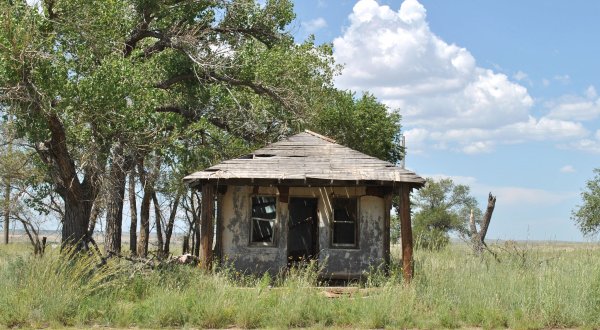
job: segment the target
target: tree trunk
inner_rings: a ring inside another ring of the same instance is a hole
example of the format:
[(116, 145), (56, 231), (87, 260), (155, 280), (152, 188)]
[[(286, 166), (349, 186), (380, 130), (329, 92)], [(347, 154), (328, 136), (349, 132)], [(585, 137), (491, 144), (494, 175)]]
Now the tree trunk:
[(6, 181), (4, 201), (4, 221), (3, 225), (4, 237), (4, 244), (8, 244), (9, 242), (9, 231), (10, 211), (11, 185), (10, 178), (7, 178)]
[(135, 187), (135, 170), (133, 166), (130, 172), (128, 192), (129, 196), (130, 212), (130, 218), (131, 218), (129, 235), (130, 233), (130, 252), (133, 256), (137, 254), (137, 206), (136, 200), (137, 202)]
[(101, 207), (100, 207), (98, 199), (97, 199), (95, 203), (93, 203), (90, 215), (89, 223), (88, 228), (88, 237), (92, 238), (95, 230), (96, 223), (101, 211)]
[(152, 191), (147, 184), (144, 188), (143, 197), (141, 202), (140, 217), (140, 232), (139, 239), (137, 245), (137, 252), (138, 256), (143, 258), (147, 257), (148, 251), (149, 239), (150, 219), (150, 207)]
[(189, 235), (184, 235), (183, 237), (182, 254), (186, 254), (189, 253)]
[(163, 247), (164, 247), (162, 231), (162, 213), (161, 215), (160, 205), (156, 195), (156, 191), (153, 191), (152, 196), (155, 212), (155, 219), (157, 235), (158, 253), (159, 257), (163, 257)]
[(88, 223), (91, 211), (91, 203), (84, 200), (84, 198), (67, 193), (65, 197), (65, 213), (62, 228), (62, 241), (63, 245), (70, 245), (75, 246), (78, 251), (83, 248), (87, 248), (87, 235)]
[(126, 176), (127, 166), (123, 153), (123, 148), (121, 143), (117, 142), (112, 153), (112, 163), (108, 175), (107, 190), (107, 208), (106, 221), (105, 244), (105, 253), (121, 254), (122, 221), (123, 219), (123, 206), (125, 195)]
[(196, 195), (192, 192), (191, 197), (191, 204), (193, 223), (193, 237), (192, 241), (193, 245), (193, 250), (192, 254), (199, 257), (200, 253), (200, 218), (199, 214), (198, 214), (200, 210), (195, 206), (195, 199)]
[(61, 236), (63, 247), (70, 245), (76, 249), (87, 248), (88, 239), (87, 235), (91, 209), (98, 192), (98, 182), (97, 169), (91, 168), (84, 169), (82, 182), (75, 168), (75, 163), (68, 150), (66, 134), (62, 122), (55, 113), (50, 112), (45, 115), (50, 133), (50, 140), (36, 147), (37, 152), (44, 163), (50, 167), (51, 175), (56, 187), (64, 201), (64, 211)]
[(491, 191), (488, 196), (488, 202), (487, 207), (482, 220), (479, 231), (477, 231), (475, 221), (473, 217), (473, 213), (471, 212), (470, 226), (471, 232), (471, 236), (473, 247), (474, 253), (477, 255), (482, 255), (485, 244), (485, 239), (489, 226), (495, 206), (496, 201), (496, 197), (491, 194)]
[(165, 238), (163, 251), (165, 255), (169, 255), (170, 251), (170, 242), (172, 234), (177, 211), (179, 203), (181, 197), (181, 193), (177, 191), (175, 199), (172, 205), (170, 215), (166, 226), (165, 233)]

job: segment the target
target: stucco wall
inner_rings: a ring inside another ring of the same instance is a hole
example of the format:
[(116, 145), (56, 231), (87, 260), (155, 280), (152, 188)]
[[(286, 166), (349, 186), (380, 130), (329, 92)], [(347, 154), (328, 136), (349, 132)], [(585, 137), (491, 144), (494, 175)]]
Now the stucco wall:
[[(384, 207), (384, 199), (376, 196), (367, 196), (365, 187), (338, 187), (334, 188), (312, 187), (289, 187), (289, 197), (311, 197), (318, 198), (319, 238), (319, 262), (325, 276), (339, 277), (356, 276), (368, 270), (370, 266), (379, 266), (383, 261)], [(250, 245), (250, 232), (251, 198), (255, 188), (246, 186), (230, 186), (223, 199), (222, 220), (222, 241), (223, 261), (231, 264), (240, 271), (260, 273), (267, 272), (276, 273), (287, 266), (287, 240), (288, 204), (278, 198), (277, 211), (277, 220), (275, 226), (275, 246), (258, 246)], [(359, 219), (358, 229), (359, 233), (357, 248), (336, 248), (331, 246), (332, 212), (330, 198), (334, 197), (358, 197)], [(274, 187), (260, 187), (257, 194), (278, 195), (278, 190)]]

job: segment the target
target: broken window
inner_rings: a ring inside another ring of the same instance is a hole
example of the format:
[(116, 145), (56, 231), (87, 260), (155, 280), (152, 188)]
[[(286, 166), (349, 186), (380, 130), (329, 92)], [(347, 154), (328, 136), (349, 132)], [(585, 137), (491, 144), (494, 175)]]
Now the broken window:
[(332, 244), (335, 246), (339, 246), (356, 247), (357, 243), (357, 212), (357, 198), (334, 198), (332, 202), (333, 210), (333, 217)]
[(276, 197), (272, 196), (252, 196), (251, 241), (251, 243), (274, 243), (274, 232), (276, 216)]

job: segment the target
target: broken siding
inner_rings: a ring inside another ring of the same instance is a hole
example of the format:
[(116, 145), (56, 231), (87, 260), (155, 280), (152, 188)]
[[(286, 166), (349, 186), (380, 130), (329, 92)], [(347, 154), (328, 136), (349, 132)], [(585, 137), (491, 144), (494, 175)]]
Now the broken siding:
[[(287, 251), (282, 231), (282, 219), (287, 219), (287, 205), (277, 202), (277, 219), (275, 223), (275, 244), (271, 246), (262, 246), (250, 245), (251, 198), (253, 194), (253, 186), (230, 186), (223, 198), (223, 230), (222, 235), (223, 263), (232, 265), (240, 271), (252, 273), (262, 273), (267, 272), (275, 274), (286, 265)], [(258, 194), (276, 196), (277, 188), (260, 188)]]
[[(312, 197), (318, 199), (319, 239), (319, 261), (325, 269), (323, 275), (337, 277), (355, 277), (373, 266), (379, 266), (384, 260), (383, 251), (384, 211), (384, 198), (367, 195), (365, 187), (312, 187), (289, 187), (289, 197)], [(223, 200), (223, 249), (224, 261), (231, 263), (237, 270), (255, 273), (269, 272), (274, 274), (287, 266), (287, 233), (289, 217), (288, 204), (277, 200), (277, 220), (275, 226), (275, 244), (271, 246), (258, 246), (250, 245), (251, 198), (255, 189), (250, 186), (230, 186)], [(358, 248), (342, 248), (332, 247), (331, 241), (332, 227), (332, 216), (331, 197), (356, 197), (358, 201)], [(278, 195), (277, 187), (259, 187), (258, 195)]]
[[(372, 196), (366, 196), (364, 188), (360, 188), (354, 194), (350, 193), (347, 197), (358, 197), (358, 240), (356, 248), (342, 248), (332, 246), (332, 230), (333, 212), (331, 206), (331, 194), (321, 194), (322, 202), (319, 206), (319, 212), (320, 224), (319, 231), (321, 251), (318, 259), (324, 263), (324, 275), (335, 278), (358, 277), (372, 266), (377, 267), (384, 262), (383, 250), (384, 208), (384, 198)], [(355, 188), (348, 188), (349, 193)], [(338, 194), (334, 195), (338, 197), (344, 197)]]

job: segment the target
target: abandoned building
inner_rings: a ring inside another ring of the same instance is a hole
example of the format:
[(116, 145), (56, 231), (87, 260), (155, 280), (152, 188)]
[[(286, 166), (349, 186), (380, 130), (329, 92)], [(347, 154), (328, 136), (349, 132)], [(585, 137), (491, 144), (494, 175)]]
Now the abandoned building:
[(213, 259), (227, 262), (240, 271), (255, 273), (276, 273), (300, 261), (315, 260), (323, 270), (321, 275), (328, 278), (346, 279), (357, 278), (370, 269), (388, 263), (390, 258), (390, 215), (393, 195), (399, 195), (404, 273), (406, 279), (412, 278), (412, 237), (409, 196), (412, 189), (422, 187), (426, 180), (412, 172), (338, 144), (333, 140), (310, 131), (305, 131), (269, 145), (239, 158), (228, 160), (183, 178), (190, 188), (202, 190), (201, 239), (201, 258), (207, 267)]

